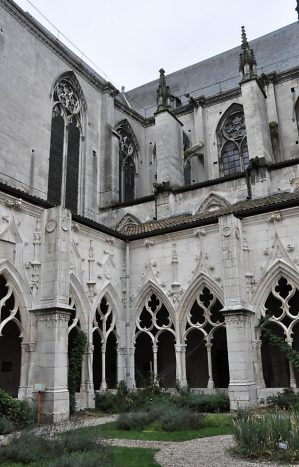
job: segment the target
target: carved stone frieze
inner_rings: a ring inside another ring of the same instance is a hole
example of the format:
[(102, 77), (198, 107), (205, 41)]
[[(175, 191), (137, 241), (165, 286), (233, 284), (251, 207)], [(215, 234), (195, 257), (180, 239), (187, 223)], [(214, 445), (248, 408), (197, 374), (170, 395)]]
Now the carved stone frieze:
[(276, 223), (282, 221), (282, 216), (280, 211), (278, 211), (273, 213), (267, 217), (267, 221), (271, 223), (272, 221), (272, 223)]
[(225, 315), (225, 322), (227, 326), (236, 326), (243, 325), (241, 326), (250, 325), (251, 323), (251, 317), (247, 315), (237, 314), (236, 315), (232, 314), (229, 314)]
[(10, 208), (13, 209), (20, 211), (22, 209), (23, 205), (23, 203), (22, 199), (17, 199), (19, 200), (7, 200), (5, 201), (5, 205)]

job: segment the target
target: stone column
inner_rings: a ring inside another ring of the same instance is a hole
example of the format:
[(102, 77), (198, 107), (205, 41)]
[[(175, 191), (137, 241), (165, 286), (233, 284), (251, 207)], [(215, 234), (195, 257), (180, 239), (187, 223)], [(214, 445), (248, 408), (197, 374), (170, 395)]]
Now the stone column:
[(36, 349), (36, 344), (31, 342), (23, 342), (21, 345), (22, 352), (21, 355), (21, 362), (20, 383), (18, 393), (18, 398), (24, 400), (31, 400), (33, 387), (32, 386), (32, 371), (34, 363), (33, 360), (33, 355)]
[(117, 383), (124, 382), (126, 381), (126, 349), (127, 348), (118, 346), (117, 349)]
[(153, 376), (154, 380), (157, 380), (158, 372), (157, 355), (158, 351), (158, 347), (157, 345), (153, 345), (153, 367), (154, 365), (153, 371), (154, 375)]
[(207, 388), (210, 389), (214, 389), (215, 385), (214, 384), (213, 376), (212, 359), (212, 353), (211, 355), (212, 347), (212, 343), (207, 343), (206, 345), (207, 351), (208, 369), (208, 383)]
[(102, 367), (102, 378), (101, 383), (100, 390), (104, 391), (107, 389), (106, 376), (106, 345), (104, 344), (101, 349)]
[[(69, 397), (67, 376), (68, 360), (68, 323), (70, 314), (63, 309), (54, 309), (36, 311), (37, 325), (37, 348), (38, 362), (35, 367), (35, 383), (45, 383), (46, 391), (42, 394), (41, 413), (42, 420), (54, 423), (68, 420), (69, 414)], [(37, 393), (34, 393), (34, 401), (37, 397)]]
[(186, 387), (187, 383), (186, 378), (186, 374), (185, 355), (186, 345), (176, 344), (175, 345), (176, 366), (176, 379), (181, 387)]
[[(30, 310), (36, 317), (36, 360), (33, 375), (33, 384), (42, 383), (46, 385), (46, 390), (42, 395), (41, 413), (42, 419), (52, 422), (67, 420), (69, 415), (68, 370), (68, 325), (71, 309), (69, 305), (70, 244), (71, 228), (71, 217), (69, 211), (61, 207), (57, 207), (44, 211), (41, 222), (42, 244), (41, 285), (40, 303), (37, 308)], [(33, 390), (33, 400), (36, 401), (38, 394)]]
[(252, 349), (252, 325), (253, 313), (243, 309), (237, 310), (225, 311), (225, 320), (226, 324), (230, 379), (229, 388), (230, 401), (232, 410), (243, 408), (257, 404), (257, 393), (254, 378), (253, 354)]
[(265, 388), (265, 384), (263, 374), (261, 351), (261, 348), (262, 342), (259, 338), (253, 341), (254, 360), (255, 376), (255, 377), (257, 388), (257, 389), (261, 389)]
[(229, 392), (232, 409), (254, 405), (257, 399), (254, 369), (253, 340), (253, 312), (248, 310), (246, 287), (245, 281), (244, 254), (242, 246), (242, 224), (240, 220), (231, 215), (220, 217), (219, 224), (220, 234), (222, 238), (223, 262), (224, 276), (223, 281), (225, 305), (223, 309), (226, 325), (230, 380), (229, 387)]
[(88, 343), (86, 350), (83, 357), (81, 377), (80, 398), (81, 396), (81, 408), (94, 408), (95, 406), (94, 388), (93, 379), (93, 372), (92, 368), (94, 347), (92, 343)]
[(135, 372), (135, 347), (133, 346), (132, 345), (129, 349), (129, 368), (126, 369), (126, 382), (127, 386), (129, 389), (133, 389), (136, 387)]

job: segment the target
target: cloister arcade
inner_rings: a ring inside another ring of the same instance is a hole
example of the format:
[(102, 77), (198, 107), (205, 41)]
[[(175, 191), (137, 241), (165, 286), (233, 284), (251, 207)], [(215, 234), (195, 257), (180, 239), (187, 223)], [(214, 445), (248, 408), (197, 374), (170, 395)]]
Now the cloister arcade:
[[(172, 388), (178, 384), (192, 388), (206, 389), (227, 388), (229, 384), (229, 361), (225, 319), (222, 299), (202, 281), (194, 294), (183, 301), (177, 311), (170, 308), (161, 291), (149, 288), (143, 298), (143, 305), (136, 315), (134, 323), (131, 328), (132, 337), (131, 346), (134, 350), (134, 365), (129, 370), (136, 387), (144, 387), (152, 381), (164, 387)], [(72, 310), (68, 325), (69, 353), (72, 348), (72, 342), (77, 331), (82, 329), (88, 337), (88, 347), (83, 357), (81, 376), (77, 386), (78, 392), (86, 390), (88, 384), (92, 391), (96, 391), (116, 388), (118, 383), (126, 377), (122, 368), (130, 361), (126, 357), (123, 329), (115, 303), (110, 294), (102, 294), (93, 312), (89, 311), (90, 315), (83, 309), (75, 289), (71, 287), (69, 304)], [(283, 337), (290, 346), (299, 351), (299, 288), (293, 277), (281, 274), (268, 285), (266, 298), (257, 315), (255, 332), (256, 340), (252, 343), (256, 350), (255, 373), (257, 386), (270, 388), (299, 387), (299, 375), (278, 348), (265, 341), (257, 324), (260, 316), (270, 316), (271, 329), (274, 334)], [(3, 271), (0, 278), (0, 387), (16, 397), (26, 384), (30, 385), (30, 376), (34, 359), (28, 359), (28, 351), (34, 354), (34, 332), (29, 336), (28, 318), (19, 301), (20, 291), (8, 273)]]

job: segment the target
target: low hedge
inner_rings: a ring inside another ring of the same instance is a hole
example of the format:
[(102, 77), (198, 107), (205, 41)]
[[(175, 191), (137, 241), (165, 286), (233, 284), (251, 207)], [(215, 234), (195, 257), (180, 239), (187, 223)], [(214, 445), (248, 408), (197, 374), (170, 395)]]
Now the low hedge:
[(11, 422), (15, 427), (17, 429), (22, 429), (34, 423), (34, 414), (31, 406), (25, 401), (15, 399), (4, 391), (5, 390), (0, 389), (0, 416)]

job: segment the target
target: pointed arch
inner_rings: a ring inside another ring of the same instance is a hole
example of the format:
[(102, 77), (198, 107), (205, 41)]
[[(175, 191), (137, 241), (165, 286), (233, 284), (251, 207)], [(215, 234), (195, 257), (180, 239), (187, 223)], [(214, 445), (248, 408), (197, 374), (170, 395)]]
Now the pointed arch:
[(52, 86), (51, 93), (52, 98), (54, 95), (55, 90), (57, 86), (60, 81), (64, 80), (70, 83), (76, 91), (80, 99), (81, 104), (84, 111), (85, 113), (87, 110), (87, 105), (85, 97), (80, 84), (75, 74), (72, 70), (68, 70), (58, 76), (57, 77)]
[(118, 135), (119, 141), (119, 202), (127, 202), (132, 201), (135, 197), (135, 178), (138, 173), (138, 159), (139, 147), (137, 139), (131, 126), (127, 119), (124, 119), (116, 124), (115, 130)]
[[(155, 294), (161, 301), (171, 316), (174, 323), (175, 321), (175, 311), (172, 304), (169, 299), (165, 294), (163, 290), (160, 289), (158, 285), (151, 280), (149, 280), (140, 291), (136, 298), (135, 297), (135, 302), (132, 313), (132, 322), (135, 323), (138, 316), (141, 312), (147, 299), (150, 294)], [(133, 333), (131, 337), (134, 339), (135, 328), (132, 328)]]
[(208, 212), (229, 207), (230, 203), (222, 196), (215, 192), (211, 192), (204, 200), (201, 204), (199, 208), (198, 213), (201, 213)]
[(70, 276), (70, 295), (74, 300), (76, 305), (77, 311), (79, 316), (78, 317), (80, 321), (82, 329), (85, 333), (88, 333), (88, 318), (91, 313), (91, 307), (83, 287), (79, 281), (73, 273)]
[(97, 298), (92, 315), (93, 363), (93, 379), (95, 389), (99, 389), (104, 390), (108, 388), (115, 388), (117, 381), (121, 380), (119, 360), (120, 361), (119, 347), (124, 347), (125, 331), (124, 326), (122, 327), (120, 316), (120, 302), (113, 286), (109, 283), (101, 292)]
[(184, 324), (186, 320), (186, 317), (196, 298), (199, 290), (202, 288), (207, 287), (221, 303), (224, 303), (224, 295), (223, 291), (219, 285), (210, 277), (204, 273), (200, 273), (191, 283), (185, 292), (178, 308), (177, 313), (180, 318), (180, 326), (182, 333), (184, 329)]
[(28, 310), (32, 308), (32, 296), (30, 288), (27, 282), (21, 275), (14, 265), (6, 260), (0, 263), (0, 275), (3, 275), (6, 280), (11, 284), (15, 295), (15, 297), (18, 303), (22, 326), (22, 336), (24, 341), (28, 340), (29, 336), (29, 317)]
[(245, 119), (244, 115), (243, 106), (237, 103), (233, 103), (224, 113), (221, 117), (217, 126), (216, 133), (218, 143), (219, 165), (221, 171), (224, 176), (233, 174), (244, 171), (247, 168), (249, 161), (246, 133)]
[(121, 318), (122, 303), (119, 296), (116, 291), (112, 284), (109, 282), (104, 287), (96, 298), (92, 307), (92, 319), (94, 318), (96, 311), (100, 304), (103, 297), (107, 297), (111, 304), (116, 317), (117, 322), (122, 319)]
[(252, 304), (254, 308), (260, 311), (268, 296), (269, 292), (274, 284), (282, 277), (284, 277), (292, 282), (293, 282), (294, 286), (299, 289), (299, 275), (297, 271), (288, 263), (283, 259), (276, 259), (268, 270), (264, 273), (262, 278), (258, 285), (252, 298)]
[(74, 212), (78, 212), (78, 203), (80, 180), (80, 174), (82, 171), (82, 146), (81, 141), (83, 137), (86, 120), (87, 107), (85, 98), (78, 80), (73, 71), (67, 71), (57, 77), (53, 85), (51, 94), (52, 98), (52, 114), (49, 165), (48, 184), (48, 200), (55, 205), (62, 205)]

